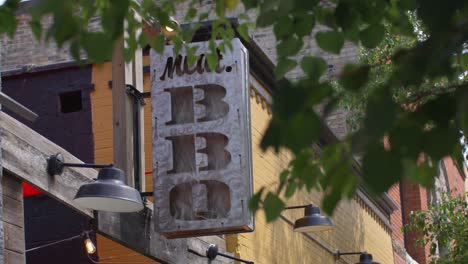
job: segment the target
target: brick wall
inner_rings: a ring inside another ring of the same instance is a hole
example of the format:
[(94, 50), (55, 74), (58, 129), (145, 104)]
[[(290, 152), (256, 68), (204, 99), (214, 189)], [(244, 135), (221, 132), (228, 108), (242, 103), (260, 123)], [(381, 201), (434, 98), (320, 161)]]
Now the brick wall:
[(392, 239), (394, 251), (395, 264), (406, 264), (406, 253), (403, 228), (402, 207), (400, 191), (400, 185), (396, 184), (389, 189), (388, 193), (393, 200), (399, 205), (399, 208), (394, 211), (391, 215), (392, 231)]
[[(411, 211), (423, 210), (427, 210), (428, 206), (428, 197), (426, 188), (416, 184), (405, 182), (403, 185), (403, 200), (405, 213), (404, 217), (404, 221), (409, 224), (411, 220), (410, 215)], [(420, 264), (425, 263), (429, 263), (429, 246), (423, 247), (416, 244), (417, 239), (421, 237), (421, 233), (414, 231), (407, 231), (406, 240), (407, 250), (410, 255)]]

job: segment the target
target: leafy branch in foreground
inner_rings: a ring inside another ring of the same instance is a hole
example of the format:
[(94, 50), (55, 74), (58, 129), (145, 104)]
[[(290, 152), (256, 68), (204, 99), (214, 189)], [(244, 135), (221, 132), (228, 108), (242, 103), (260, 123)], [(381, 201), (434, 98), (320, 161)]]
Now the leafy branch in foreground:
[(468, 204), (467, 199), (468, 193), (465, 196), (450, 198), (444, 195), (442, 201), (438, 204), (431, 206), (428, 210), (411, 212), (411, 218), (410, 222), (405, 228), (410, 231), (414, 231), (419, 232), (421, 236), (416, 243), (422, 246), (430, 245), (430, 249), (431, 263), (439, 263), (437, 264), (449, 263), (458, 264), (467, 263), (468, 259)]
[[(341, 199), (352, 196), (360, 183), (377, 194), (386, 190), (393, 184), (405, 178), (430, 186), (436, 173), (434, 162), (449, 154), (460, 160), (461, 154), (458, 130), (468, 131), (468, 92), (467, 85), (468, 55), (465, 50), (468, 37), (468, 2), (463, 0), (389, 0), (364, 1), (360, 0), (303, 1), (295, 0), (242, 0), (221, 0), (215, 1), (206, 8), (197, 0), (161, 1), (145, 0), (139, 1), (81, 0), (75, 1), (43, 0), (28, 10), (32, 18), (30, 26), (38, 39), (54, 40), (60, 47), (68, 44), (76, 59), (84, 52), (91, 61), (100, 62), (110, 58), (114, 43), (126, 33), (124, 56), (129, 61), (137, 48), (151, 44), (156, 51), (162, 52), (166, 40), (161, 35), (151, 38), (138, 33), (142, 25), (135, 20), (135, 13), (153, 27), (172, 26), (170, 17), (175, 14), (179, 4), (186, 4), (185, 20), (193, 23), (188, 28), (175, 28), (178, 34), (170, 37), (176, 53), (190, 41), (201, 21), (212, 19), (211, 54), (206, 57), (212, 69), (217, 63), (217, 49), (228, 49), (235, 32), (227, 18), (229, 11), (239, 9), (241, 24), (236, 28), (239, 35), (248, 40), (249, 27), (272, 27), (276, 39), (277, 65), (275, 71), (278, 82), (273, 97), (273, 116), (261, 142), (261, 148), (288, 149), (294, 156), (291, 166), (281, 175), (282, 188), (257, 193), (251, 203), (252, 210), (262, 201), (269, 220), (275, 219), (284, 205), (283, 196), (290, 197), (298, 190), (305, 188), (309, 191), (316, 189), (324, 192), (323, 207), (330, 214)], [(317, 142), (323, 130), (321, 117), (313, 110), (320, 106), (328, 113), (350, 94), (361, 95), (364, 100), (355, 100), (361, 114), (358, 127), (344, 141), (323, 147), (318, 156), (310, 153), (311, 144)], [(370, 52), (378, 51), (386, 55), (345, 66), (337, 80), (325, 79), (328, 62), (305, 49), (313, 39), (323, 51), (339, 54), (347, 41), (365, 48)], [(0, 32), (13, 36), (17, 25), (15, 14), (20, 0), (8, 0), (0, 8)], [(412, 96), (440, 88), (448, 93), (431, 93), (417, 101), (417, 107), (409, 107), (402, 102)], [(282, 79), (289, 71), (300, 68), (305, 73), (302, 78), (289, 82)], [(355, 154), (362, 156), (362, 176), (357, 175), (354, 164)], [(99, 31), (91, 31), (88, 27), (92, 19), (97, 17), (103, 25)], [(47, 15), (52, 15), (52, 26), (43, 29), (41, 22)], [(195, 63), (196, 48), (187, 49), (190, 63)], [(393, 45), (390, 40), (408, 41), (408, 45)], [(341, 85), (342, 91), (337, 94), (333, 89), (335, 81)], [(385, 137), (391, 147), (383, 147)], [(217, 38), (222, 40), (218, 47), (214, 42)], [(255, 17), (255, 23), (249, 22), (249, 17)], [(415, 30), (414, 21), (420, 30)]]

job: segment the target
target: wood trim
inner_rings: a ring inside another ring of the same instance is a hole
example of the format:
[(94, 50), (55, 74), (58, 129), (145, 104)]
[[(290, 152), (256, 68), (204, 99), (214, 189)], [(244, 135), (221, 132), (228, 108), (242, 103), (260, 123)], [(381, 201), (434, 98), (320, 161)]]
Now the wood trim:
[[(84, 163), (71, 154), (23, 124), (4, 113), (0, 111), (0, 127), (1, 145), (3, 157), (3, 168), (12, 175), (31, 184), (42, 191), (80, 213), (91, 218), (96, 218), (91, 210), (76, 206), (73, 202), (74, 195), (82, 184), (90, 181), (97, 176), (97, 170), (86, 168), (66, 168), (60, 176), (49, 176), (46, 171), (46, 158), (52, 153), (61, 153), (67, 162), (76, 163)], [(99, 233), (111, 239), (151, 258), (164, 263), (188, 263), (187, 239), (168, 240), (154, 231), (154, 223), (152, 218), (148, 218), (147, 215), (152, 215), (151, 209), (146, 209), (150, 212), (146, 214), (142, 212), (130, 214), (112, 214), (111, 218), (98, 219)]]

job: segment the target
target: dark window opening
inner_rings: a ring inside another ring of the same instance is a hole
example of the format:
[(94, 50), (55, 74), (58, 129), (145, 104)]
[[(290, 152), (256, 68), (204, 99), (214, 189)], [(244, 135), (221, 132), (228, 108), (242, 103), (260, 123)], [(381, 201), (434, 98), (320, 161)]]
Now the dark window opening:
[(77, 112), (82, 110), (82, 97), (81, 90), (77, 90), (79, 91), (74, 91), (61, 93), (59, 94), (60, 104), (60, 111), (63, 113), (68, 113)]

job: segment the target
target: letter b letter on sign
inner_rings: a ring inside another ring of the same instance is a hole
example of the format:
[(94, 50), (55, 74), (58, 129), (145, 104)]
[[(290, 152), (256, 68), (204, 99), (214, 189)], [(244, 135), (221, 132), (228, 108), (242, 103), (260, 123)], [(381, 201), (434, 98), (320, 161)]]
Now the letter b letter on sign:
[[(151, 91), (152, 103), (154, 202), (155, 228), (164, 235), (171, 238), (214, 234), (253, 231), (253, 218), (247, 206), (252, 193), (252, 182), (250, 120), (248, 76), (248, 54), (238, 38), (232, 41), (234, 49), (220, 55), (218, 71), (198, 70), (193, 69), (205, 65), (205, 53), (209, 52), (208, 43), (200, 42), (189, 45), (198, 45), (198, 63), (191, 68), (184, 64), (184, 69), (168, 78), (157, 78), (167, 74), (167, 68), (177, 70), (179, 66), (174, 64), (173, 46), (167, 46), (163, 55), (151, 52), (152, 83)], [(183, 49), (178, 57), (181, 62), (187, 59)]]

